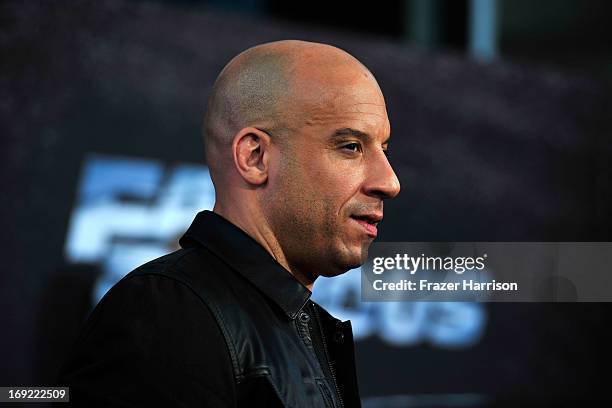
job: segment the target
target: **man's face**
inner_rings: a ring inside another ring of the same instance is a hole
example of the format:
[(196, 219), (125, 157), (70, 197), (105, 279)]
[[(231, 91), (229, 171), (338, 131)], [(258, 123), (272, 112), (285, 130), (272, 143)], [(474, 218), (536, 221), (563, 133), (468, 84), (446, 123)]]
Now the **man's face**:
[(390, 128), (383, 97), (373, 79), (362, 74), (357, 80), (335, 81), (336, 86), (325, 86), (320, 94), (304, 103), (304, 119), (288, 137), (287, 145), (279, 147), (276, 167), (272, 166), (270, 172), (270, 189), (266, 198), (270, 221), (291, 267), (297, 267), (313, 276), (334, 276), (362, 264), (367, 257), (367, 249), (378, 233), (376, 225), (383, 216), (383, 200), (398, 195), (400, 184), (386, 157)]

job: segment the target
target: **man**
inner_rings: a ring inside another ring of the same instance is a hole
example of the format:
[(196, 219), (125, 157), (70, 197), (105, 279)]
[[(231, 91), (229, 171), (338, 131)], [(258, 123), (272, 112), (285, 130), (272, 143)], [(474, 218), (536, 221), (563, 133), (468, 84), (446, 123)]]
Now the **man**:
[(341, 322), (308, 299), (317, 276), (336, 276), (363, 263), (383, 215), (383, 200), (398, 195), (400, 185), (386, 157), (390, 130), (383, 96), (372, 74), (354, 57), (332, 46), (300, 41), (281, 41), (257, 46), (238, 55), (223, 69), (212, 89), (204, 122), (206, 157), (217, 195), (213, 212), (201, 211), (180, 241), (182, 249), (146, 264), (132, 272), (110, 290), (92, 313), (65, 367), (61, 384), (70, 386), (71, 401), (88, 406), (179, 406), (232, 407), (236, 406), (349, 407), (360, 406), (355, 370), (351, 322)]

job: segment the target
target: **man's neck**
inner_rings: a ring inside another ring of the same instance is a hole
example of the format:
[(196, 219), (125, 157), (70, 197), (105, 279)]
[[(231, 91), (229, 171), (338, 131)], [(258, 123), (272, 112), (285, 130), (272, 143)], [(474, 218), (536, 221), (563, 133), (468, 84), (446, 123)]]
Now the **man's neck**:
[(288, 271), (303, 285), (312, 291), (314, 280), (307, 275), (295, 270), (292, 270), (277, 239), (263, 216), (255, 211), (244, 212), (237, 208), (230, 210), (227, 207), (220, 205), (217, 200), (213, 209), (214, 212), (226, 219), (257, 241), (276, 261)]

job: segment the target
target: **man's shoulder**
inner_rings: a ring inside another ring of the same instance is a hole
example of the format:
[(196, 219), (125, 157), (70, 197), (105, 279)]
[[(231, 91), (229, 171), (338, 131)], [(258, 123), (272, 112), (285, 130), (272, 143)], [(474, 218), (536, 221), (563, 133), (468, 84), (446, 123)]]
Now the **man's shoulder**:
[(97, 330), (95, 327), (119, 324), (124, 321), (147, 322), (153, 327), (170, 322), (179, 323), (181, 317), (187, 320), (203, 320), (213, 327), (217, 325), (219, 304), (218, 298), (228, 291), (223, 288), (222, 279), (212, 279), (217, 275), (224, 276), (224, 271), (214, 270), (219, 265), (209, 265), (206, 260), (213, 256), (200, 248), (189, 248), (178, 250), (150, 261), (138, 267), (126, 275), (107, 292), (92, 311), (85, 326), (85, 331)]
[[(107, 309), (113, 304), (140, 302), (134, 299), (151, 299), (164, 304), (166, 308), (173, 308), (180, 310), (187, 299), (193, 304), (198, 304), (214, 317), (221, 329), (228, 338), (239, 338), (238, 334), (243, 332), (245, 327), (251, 327), (255, 320), (260, 321), (262, 315), (268, 316), (270, 320), (282, 315), (251, 282), (234, 269), (223, 259), (207, 248), (202, 246), (181, 249), (146, 263), (129, 273), (114, 286), (100, 302)], [(191, 308), (189, 313), (197, 313), (195, 308)]]
[(100, 302), (97, 308), (108, 308), (110, 304), (130, 302), (128, 299), (141, 298), (163, 301), (168, 307), (173, 307), (190, 298), (203, 305), (210, 306), (217, 303), (219, 296), (226, 292), (228, 283), (224, 282), (228, 275), (226, 266), (211, 253), (204, 248), (196, 247), (179, 249), (173, 252), (152, 260), (138, 267), (126, 275), (109, 290)]
[(227, 265), (219, 260), (215, 255), (203, 247), (192, 247), (188, 248), (182, 248), (173, 252), (152, 260), (138, 267), (126, 275), (121, 281), (124, 282), (132, 280), (137, 280), (147, 277), (151, 279), (161, 278), (170, 279), (183, 284), (191, 288), (197, 292), (201, 292), (203, 288), (209, 288), (213, 286), (223, 285), (223, 281), (226, 276)]
[(123, 279), (130, 279), (137, 276), (154, 275), (171, 275), (186, 268), (202, 266), (202, 258), (206, 256), (200, 248), (190, 247), (192, 248), (182, 248), (152, 260), (141, 265), (126, 275)]

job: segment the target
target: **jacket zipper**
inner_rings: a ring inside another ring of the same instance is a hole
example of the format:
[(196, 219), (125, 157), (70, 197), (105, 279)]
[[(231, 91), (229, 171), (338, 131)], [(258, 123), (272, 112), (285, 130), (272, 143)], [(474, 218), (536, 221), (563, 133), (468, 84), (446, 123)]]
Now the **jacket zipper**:
[(322, 326), (322, 322), (319, 315), (318, 311), (315, 305), (313, 304), (313, 308), (316, 315), (317, 321), (321, 335), (324, 351), (326, 358), (332, 377), (341, 408), (345, 406), (342, 399), (342, 395), (339, 388), (336, 377), (334, 368), (331, 363), (331, 360), (329, 354), (325, 337)]

